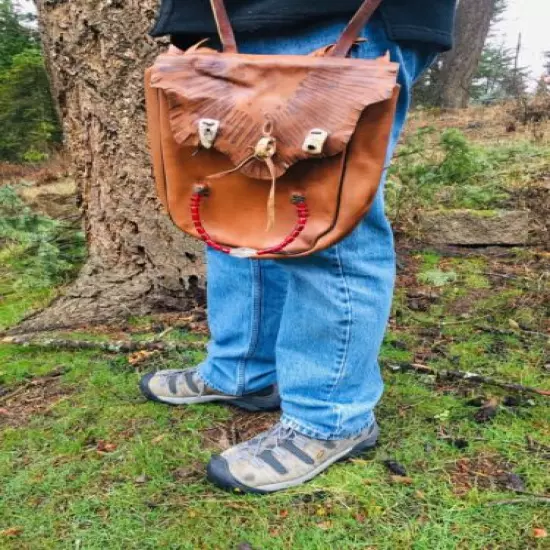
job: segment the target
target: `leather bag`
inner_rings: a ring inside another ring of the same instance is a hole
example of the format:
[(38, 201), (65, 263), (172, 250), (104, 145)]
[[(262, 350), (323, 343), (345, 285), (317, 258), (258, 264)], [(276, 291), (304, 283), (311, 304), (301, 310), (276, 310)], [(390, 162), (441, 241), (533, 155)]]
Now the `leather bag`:
[(368, 211), (377, 191), (383, 170), (398, 94), (397, 76), (398, 66), (386, 56), (368, 60), (347, 57), (363, 28), (382, 0), (366, 0), (352, 19), (337, 43), (307, 55), (251, 55), (238, 53), (231, 25), (222, 0), (210, 0), (223, 48), (222, 53), (206, 47), (204, 41), (184, 51), (172, 46), (146, 70), (145, 81), (149, 141), (158, 196), (176, 226), (221, 252), (244, 258), (290, 258), (307, 255), (331, 246), (349, 234)]

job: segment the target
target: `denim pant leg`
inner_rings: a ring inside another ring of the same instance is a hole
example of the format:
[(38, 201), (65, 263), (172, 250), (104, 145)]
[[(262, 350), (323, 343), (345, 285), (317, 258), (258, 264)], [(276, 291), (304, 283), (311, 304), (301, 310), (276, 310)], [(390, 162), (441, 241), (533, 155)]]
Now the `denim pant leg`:
[(199, 374), (210, 387), (229, 395), (239, 395), (256, 391), (275, 383), (276, 379), (274, 348), (286, 293), (287, 279), (286, 273), (273, 261), (242, 260), (208, 248), (207, 253), (207, 285), (208, 319), (211, 336), (206, 360), (199, 366)]
[[(283, 423), (306, 435), (321, 439), (341, 439), (359, 433), (373, 421), (373, 410), (383, 393), (383, 383), (377, 359), (390, 312), (395, 276), (395, 257), (392, 230), (384, 213), (383, 181), (370, 212), (356, 229), (344, 240), (332, 247), (315, 255), (287, 262), (278, 261), (289, 276), (287, 292), (276, 349), (277, 372), (282, 399)], [(388, 45), (382, 39), (363, 46), (367, 53), (381, 46), (390, 50), (393, 59), (399, 61), (401, 92), (388, 151), (388, 163), (396, 145), (405, 121), (413, 82), (436, 56), (425, 47), (401, 48), (394, 44)]]

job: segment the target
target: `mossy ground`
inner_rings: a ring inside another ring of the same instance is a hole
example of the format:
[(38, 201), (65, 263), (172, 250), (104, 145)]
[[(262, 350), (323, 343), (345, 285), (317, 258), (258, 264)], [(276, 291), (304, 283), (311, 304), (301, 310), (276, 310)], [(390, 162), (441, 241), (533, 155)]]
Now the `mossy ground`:
[[(87, 549), (342, 549), (518, 549), (547, 547), (547, 539), (534, 536), (550, 526), (550, 507), (516, 491), (542, 495), (550, 490), (548, 398), (526, 395), (506, 400), (509, 393), (492, 387), (440, 381), (413, 373), (385, 372), (386, 393), (378, 411), (383, 436), (377, 449), (362, 459), (339, 464), (306, 486), (267, 497), (230, 495), (211, 487), (203, 477), (209, 455), (268, 426), (277, 415), (248, 415), (217, 405), (173, 408), (146, 402), (136, 389), (140, 374), (151, 369), (194, 365), (203, 353), (196, 351), (152, 356), (133, 366), (126, 356), (90, 351), (68, 351), (5, 345), (0, 348), (1, 404), (1, 508), (0, 549)], [(453, 251), (408, 250), (402, 252), (400, 277), (391, 324), (381, 356), (386, 363), (416, 361), (435, 367), (469, 370), (534, 387), (550, 389), (547, 310), (548, 302), (547, 253), (521, 250), (481, 251), (458, 255)], [(157, 318), (137, 319), (118, 329), (57, 335), (67, 338), (151, 338), (164, 328)], [(0, 324), (11, 325), (32, 306), (43, 304), (44, 293), (26, 295), (6, 294), (0, 306)], [(485, 424), (474, 420), (479, 408), (468, 404), (472, 397), (499, 400), (497, 415)], [(165, 336), (181, 342), (206, 338), (177, 328)], [(396, 460), (407, 470), (407, 477), (393, 477), (383, 461)], [(525, 502), (518, 504), (490, 504), (518, 497)]]

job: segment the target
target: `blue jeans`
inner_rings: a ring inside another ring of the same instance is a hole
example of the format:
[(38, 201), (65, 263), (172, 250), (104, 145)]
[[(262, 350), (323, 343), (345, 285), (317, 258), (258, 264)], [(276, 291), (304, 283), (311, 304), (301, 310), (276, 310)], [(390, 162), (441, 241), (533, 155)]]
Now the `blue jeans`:
[[(347, 238), (328, 249), (304, 258), (281, 260), (244, 260), (211, 250), (207, 250), (207, 281), (208, 317), (211, 335), (207, 359), (199, 366), (199, 374), (208, 386), (227, 394), (240, 395), (257, 391), (278, 382), (282, 400), (282, 423), (301, 433), (319, 439), (342, 439), (357, 434), (374, 421), (373, 410), (383, 393), (383, 384), (377, 359), (390, 311), (395, 275), (395, 258), (392, 231), (384, 212), (382, 185), (370, 212), (360, 224)], [(412, 44), (405, 47), (389, 40), (379, 18), (368, 23), (362, 35), (368, 40), (355, 47), (354, 55), (367, 58), (382, 56), (389, 49), (392, 60), (400, 62), (400, 83), (402, 87), (388, 152), (388, 162), (398, 140), (410, 102), (411, 86), (424, 69), (433, 61), (435, 54), (428, 45)], [(239, 44), (242, 53), (305, 54), (335, 41), (347, 22), (339, 21), (309, 28), (275, 39), (251, 38)]]

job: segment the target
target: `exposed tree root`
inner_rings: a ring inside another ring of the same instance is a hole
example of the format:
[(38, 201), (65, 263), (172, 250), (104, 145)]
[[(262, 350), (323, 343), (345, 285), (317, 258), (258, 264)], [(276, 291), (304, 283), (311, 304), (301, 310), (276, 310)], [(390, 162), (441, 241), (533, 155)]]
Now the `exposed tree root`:
[(7, 334), (16, 334), (66, 329), (126, 319), (131, 316), (141, 316), (153, 313), (172, 311), (185, 312), (205, 303), (204, 289), (200, 287), (198, 277), (192, 276), (188, 278), (186, 286), (181, 282), (175, 283), (172, 287), (166, 284), (166, 278), (161, 278), (158, 274), (148, 270), (139, 271), (135, 273), (125, 273), (108, 272), (94, 273), (92, 268), (86, 268), (82, 273), (78, 280), (68, 288), (64, 295), (56, 299), (46, 308), (30, 315), (15, 327), (9, 330)]

